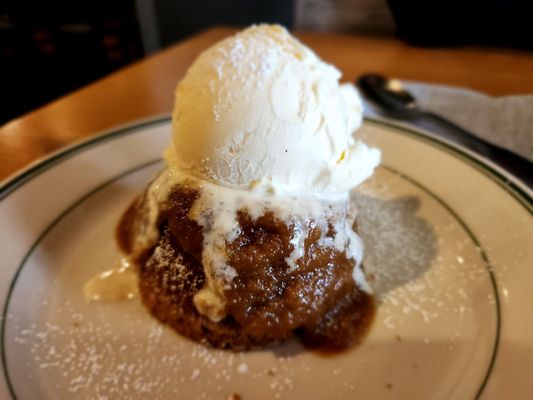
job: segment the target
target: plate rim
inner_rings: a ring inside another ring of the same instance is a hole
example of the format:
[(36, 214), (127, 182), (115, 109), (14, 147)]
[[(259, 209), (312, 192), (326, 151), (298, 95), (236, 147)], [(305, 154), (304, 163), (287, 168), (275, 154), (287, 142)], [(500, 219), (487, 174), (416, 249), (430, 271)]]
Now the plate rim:
[[(448, 203), (424, 184), (392, 167), (387, 165), (381, 165), (384, 169), (400, 177), (421, 190), (442, 206), (462, 228), (475, 246), (479, 249), (479, 253), (485, 267), (491, 288), (494, 294), (496, 319), (495, 336), (488, 365), (480, 385), (473, 399), (478, 400), (483, 393), (489, 381), (497, 359), (500, 344), (502, 317), (501, 303), (498, 284), (492, 267), (492, 263), (483, 245), (479, 239), (462, 218)], [(88, 191), (67, 207), (55, 218), (45, 228), (30, 247), (22, 259), (8, 289), (7, 296), (2, 315), (4, 317), (0, 322), (0, 337), (1, 363), (8, 390), (12, 398), (16, 400), (17, 398), (7, 365), (5, 339), (6, 341), (5, 329), (11, 297), (19, 276), (27, 261), (37, 247), (52, 229), (65, 217), (81, 204), (97, 193), (111, 184), (133, 173), (158, 163), (163, 163), (162, 159), (158, 157), (134, 166), (110, 178)]]
[(165, 123), (171, 120), (171, 116), (167, 114), (139, 119), (122, 124), (100, 131), (89, 137), (81, 138), (71, 143), (43, 156), (38, 158), (26, 166), (16, 171), (0, 181), (0, 202), (20, 187), (45, 171), (50, 168), (93, 146), (124, 135), (130, 134), (135, 131)]
[[(0, 201), (5, 199), (19, 188), (49, 169), (92, 147), (122, 136), (145, 132), (146, 128), (158, 126), (169, 122), (171, 117), (167, 115), (129, 123), (77, 142), (35, 162), (2, 183), (0, 187)], [(452, 155), (481, 172), (513, 197), (516, 201), (533, 215), (533, 200), (528, 192), (528, 188), (518, 180), (514, 182), (506, 178), (506, 171), (498, 171), (499, 167), (479, 157), (468, 150), (421, 130), (399, 125), (389, 121), (377, 118), (365, 118), (365, 122), (375, 125), (388, 127), (405, 134), (413, 138), (430, 144)], [(497, 306), (498, 319), (495, 344), (489, 367), (475, 398), (479, 398), (487, 384), (497, 356), (501, 326), (501, 310)], [(487, 267), (497, 298), (499, 293), (490, 268), (492, 263), (483, 252), (482, 257)], [(462, 226), (476, 243), (477, 239), (467, 226)], [(9, 393), (16, 399), (9, 380), (7, 380)], [(6, 317), (8, 302), (6, 302), (2, 315)], [(70, 206), (56, 219), (61, 219), (64, 214), (70, 211)], [(40, 242), (41, 237), (47, 233), (47, 228), (38, 238), (37, 243)], [(2, 350), (2, 361), (5, 361), (5, 352)], [(448, 211), (457, 218), (453, 209)], [(144, 162), (143, 166), (136, 166), (134, 170), (146, 166)], [(97, 187), (107, 186), (107, 181)], [(420, 187), (420, 182), (410, 182)], [(152, 160), (147, 164), (152, 164), (157, 161)], [(436, 200), (441, 204), (441, 199), (437, 197)], [(4, 333), (2, 328), (1, 336), (3, 340)], [(434, 194), (429, 190), (430, 195), (435, 198)], [(395, 172), (403, 176), (402, 172), (396, 171)], [(3, 329), (6, 321), (2, 321)], [(4, 368), (6, 367), (6, 363), (2, 362)], [(86, 194), (80, 201), (90, 194)]]
[[(436, 135), (426, 130), (393, 120), (385, 118), (365, 116), (363, 122), (388, 127), (421, 141), (432, 144), (452, 155), (485, 175), (517, 200), (533, 215), (533, 190), (529, 189), (525, 183), (490, 160), (458, 144)], [(0, 182), (0, 202), (5, 199), (23, 185), (50, 168), (85, 150), (90, 147), (115, 138), (149, 127), (170, 122), (172, 118), (170, 114), (156, 116), (140, 119), (116, 126), (102, 131), (89, 137), (78, 140), (71, 144), (61, 148), (34, 161), (24, 168), (12, 174)]]

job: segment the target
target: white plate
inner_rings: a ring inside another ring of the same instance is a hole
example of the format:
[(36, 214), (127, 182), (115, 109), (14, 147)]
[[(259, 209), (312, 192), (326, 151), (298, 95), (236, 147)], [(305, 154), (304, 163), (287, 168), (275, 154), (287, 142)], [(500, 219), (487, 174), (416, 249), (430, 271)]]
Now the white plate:
[(364, 122), (364, 139), (383, 150), (383, 166), (353, 195), (360, 208), (359, 225), (366, 244), (366, 267), (374, 273), (381, 302), (371, 332), (360, 347), (330, 358), (306, 352), (295, 341), (273, 349), (241, 353), (211, 350), (188, 341), (155, 321), (136, 299), (115, 303), (88, 303), (80, 290), (89, 277), (112, 267), (118, 256), (113, 230), (122, 211), (162, 165), (160, 156), (170, 137), (169, 118), (141, 123), (108, 133), (69, 148), (37, 164), (7, 183), (0, 192), (0, 284), (2, 376), (0, 380), (0, 398), (37, 399), (97, 398), (222, 399), (237, 393), (244, 399), (287, 398), (294, 399), (377, 398), (416, 399), (470, 399), (533, 398), (533, 290), (533, 230), (531, 193), (515, 181), (505, 182), (505, 174), (463, 150), (416, 131), (400, 128), (374, 120)]

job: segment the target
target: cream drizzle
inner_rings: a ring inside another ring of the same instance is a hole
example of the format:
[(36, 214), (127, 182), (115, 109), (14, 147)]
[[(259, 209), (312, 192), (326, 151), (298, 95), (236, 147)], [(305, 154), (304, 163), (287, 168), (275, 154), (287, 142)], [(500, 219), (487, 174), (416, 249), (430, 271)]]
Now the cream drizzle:
[(300, 196), (273, 194), (263, 190), (241, 190), (217, 185), (191, 176), (176, 168), (168, 167), (157, 176), (148, 188), (145, 200), (148, 211), (148, 219), (143, 237), (137, 238), (139, 246), (154, 242), (158, 236), (158, 229), (156, 225), (157, 213), (175, 185), (184, 184), (199, 189), (200, 195), (194, 203), (188, 216), (203, 227), (204, 238), (202, 260), (206, 281), (204, 288), (197, 293), (193, 300), (199, 312), (209, 317), (216, 322), (223, 318), (226, 301), (224, 293), (237, 273), (234, 268), (227, 263), (226, 244), (233, 241), (239, 234), (239, 225), (237, 219), (237, 211), (245, 209), (253, 220), (265, 214), (267, 210), (287, 225), (293, 225), (297, 233), (291, 240), (294, 250), (286, 260), (292, 272), (298, 269), (297, 260), (304, 255), (303, 243), (308, 233), (307, 221), (312, 219), (323, 232), (328, 231), (328, 221), (340, 221), (333, 226), (336, 231), (334, 239), (322, 236), (321, 245), (334, 248), (339, 251), (346, 251), (347, 258), (355, 259), (353, 278), (361, 289), (371, 292), (360, 268), (363, 252), (362, 241), (352, 228), (354, 219), (353, 210), (349, 208), (349, 193), (321, 198), (314, 196)]
[(84, 284), (83, 291), (84, 297), (90, 301), (120, 301), (130, 299), (136, 296), (138, 292), (138, 279), (137, 274), (126, 259), (121, 258), (118, 267), (99, 273), (90, 279)]

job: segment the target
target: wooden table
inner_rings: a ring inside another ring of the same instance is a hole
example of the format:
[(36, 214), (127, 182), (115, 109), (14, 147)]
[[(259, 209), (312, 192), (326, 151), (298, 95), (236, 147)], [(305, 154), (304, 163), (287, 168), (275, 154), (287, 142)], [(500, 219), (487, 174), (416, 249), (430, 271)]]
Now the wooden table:
[[(129, 121), (170, 112), (173, 104), (173, 93), (176, 85), (198, 53), (223, 37), (233, 34), (234, 30), (226, 28), (214, 28), (180, 43), (30, 113), (8, 123), (0, 128), (0, 180), (5, 178), (40, 157), (72, 142)], [(334, 64), (343, 71), (345, 80), (352, 80), (364, 72), (378, 72), (401, 78), (450, 84), (468, 87), (496, 95), (533, 93), (533, 55), (513, 50), (468, 48), (460, 49), (436, 49), (414, 48), (394, 39), (357, 36), (310, 34), (299, 34), (300, 39), (311, 47), (324, 59)], [(21, 88), (27, 95), (31, 97), (31, 88)]]

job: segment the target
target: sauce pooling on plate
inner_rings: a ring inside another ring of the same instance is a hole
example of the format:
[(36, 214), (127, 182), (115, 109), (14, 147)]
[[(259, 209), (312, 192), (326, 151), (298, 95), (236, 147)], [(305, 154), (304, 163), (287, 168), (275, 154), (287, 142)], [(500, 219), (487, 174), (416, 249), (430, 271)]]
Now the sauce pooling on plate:
[(83, 288), (83, 293), (86, 299), (92, 301), (119, 301), (134, 298), (138, 292), (138, 278), (137, 274), (126, 259), (122, 258), (121, 259), (118, 267), (99, 273), (86, 282)]

